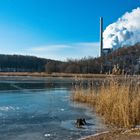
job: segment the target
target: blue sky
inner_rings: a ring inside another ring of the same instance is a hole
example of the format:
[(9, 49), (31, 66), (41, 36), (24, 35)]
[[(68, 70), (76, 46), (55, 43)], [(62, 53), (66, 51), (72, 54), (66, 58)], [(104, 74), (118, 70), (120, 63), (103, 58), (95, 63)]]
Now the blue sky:
[(99, 55), (99, 20), (100, 16), (104, 17), (104, 30), (110, 23), (114, 22), (126, 12), (136, 8), (140, 6), (140, 0), (0, 0), (0, 54), (14, 54), (31, 55), (48, 58), (54, 59), (65, 60), (68, 58), (81, 58), (85, 56), (91, 56), (95, 57)]

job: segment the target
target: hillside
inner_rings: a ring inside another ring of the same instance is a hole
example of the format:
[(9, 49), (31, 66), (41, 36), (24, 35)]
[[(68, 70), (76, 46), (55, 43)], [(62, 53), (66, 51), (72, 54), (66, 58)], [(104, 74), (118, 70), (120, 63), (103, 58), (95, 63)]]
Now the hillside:
[[(102, 57), (96, 58), (88, 57), (90, 58), (85, 58), (78, 60), (69, 60), (65, 63), (56, 64), (48, 63), (46, 69), (46, 71), (50, 72), (54, 72), (55, 69), (55, 72), (74, 73), (93, 73), (97, 74), (102, 73), (112, 73), (113, 67), (115, 72), (115, 73), (119, 74), (123, 73), (132, 74), (136, 74), (140, 73), (140, 43), (138, 43), (133, 46), (125, 47), (123, 47), (115, 51), (108, 55)], [(119, 73), (117, 72), (119, 69)]]
[(55, 62), (52, 60), (41, 58), (36, 57), (32, 56), (15, 55), (6, 55), (0, 54), (0, 71), (3, 72), (40, 72), (45, 71), (45, 65), (50, 62)]
[(112, 70), (112, 69), (114, 66), (114, 64), (116, 68), (117, 66), (119, 70), (120, 68), (120, 72), (127, 73), (127, 74), (131, 74), (140, 73), (140, 43), (138, 43), (133, 46), (125, 47), (123, 47), (113, 52), (107, 56), (103, 58), (101, 58), (104, 65), (105, 66), (107, 67), (106, 71), (107, 73), (107, 70)]

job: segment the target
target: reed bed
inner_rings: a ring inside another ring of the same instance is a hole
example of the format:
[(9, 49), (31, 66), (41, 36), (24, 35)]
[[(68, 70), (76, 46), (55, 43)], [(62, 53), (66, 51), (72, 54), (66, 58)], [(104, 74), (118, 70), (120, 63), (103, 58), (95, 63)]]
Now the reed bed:
[(127, 127), (125, 128), (131, 127), (135, 127), (136, 125), (140, 125), (140, 85), (139, 80), (130, 80), (118, 81), (110, 79), (109, 81), (105, 82), (103, 82), (97, 92), (97, 90), (95, 90), (96, 84), (95, 85), (91, 85), (84, 89), (82, 85), (78, 86), (75, 86), (74, 93), (73, 91), (72, 98), (75, 102), (76, 101), (84, 103), (88, 103), (90, 106), (94, 107), (94, 110), (98, 113), (104, 118), (105, 122), (111, 125), (114, 125), (118, 127)]

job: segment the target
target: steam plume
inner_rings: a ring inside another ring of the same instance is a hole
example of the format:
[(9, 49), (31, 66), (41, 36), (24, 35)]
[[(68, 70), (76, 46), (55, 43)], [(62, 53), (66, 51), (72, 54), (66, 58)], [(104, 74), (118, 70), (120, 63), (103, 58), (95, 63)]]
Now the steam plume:
[(116, 49), (120, 47), (131, 45), (133, 45), (138, 42), (140, 42), (140, 7), (136, 8), (138, 9), (133, 9), (132, 12), (128, 12), (126, 13), (120, 18), (115, 22), (111, 24), (108, 26), (107, 27), (104, 32), (103, 35), (104, 48), (111, 48)]

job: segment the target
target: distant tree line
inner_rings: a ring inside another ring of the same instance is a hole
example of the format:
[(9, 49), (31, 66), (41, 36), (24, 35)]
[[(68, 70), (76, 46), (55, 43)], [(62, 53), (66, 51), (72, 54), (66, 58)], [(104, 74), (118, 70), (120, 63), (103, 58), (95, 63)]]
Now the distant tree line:
[(66, 61), (68, 62), (55, 63), (57, 62), (51, 62), (46, 64), (46, 72), (50, 73), (53, 72), (69, 73), (99, 73), (100, 65), (97, 61), (96, 63), (96, 58), (88, 57), (90, 58), (85, 58), (78, 60), (70, 59)]

